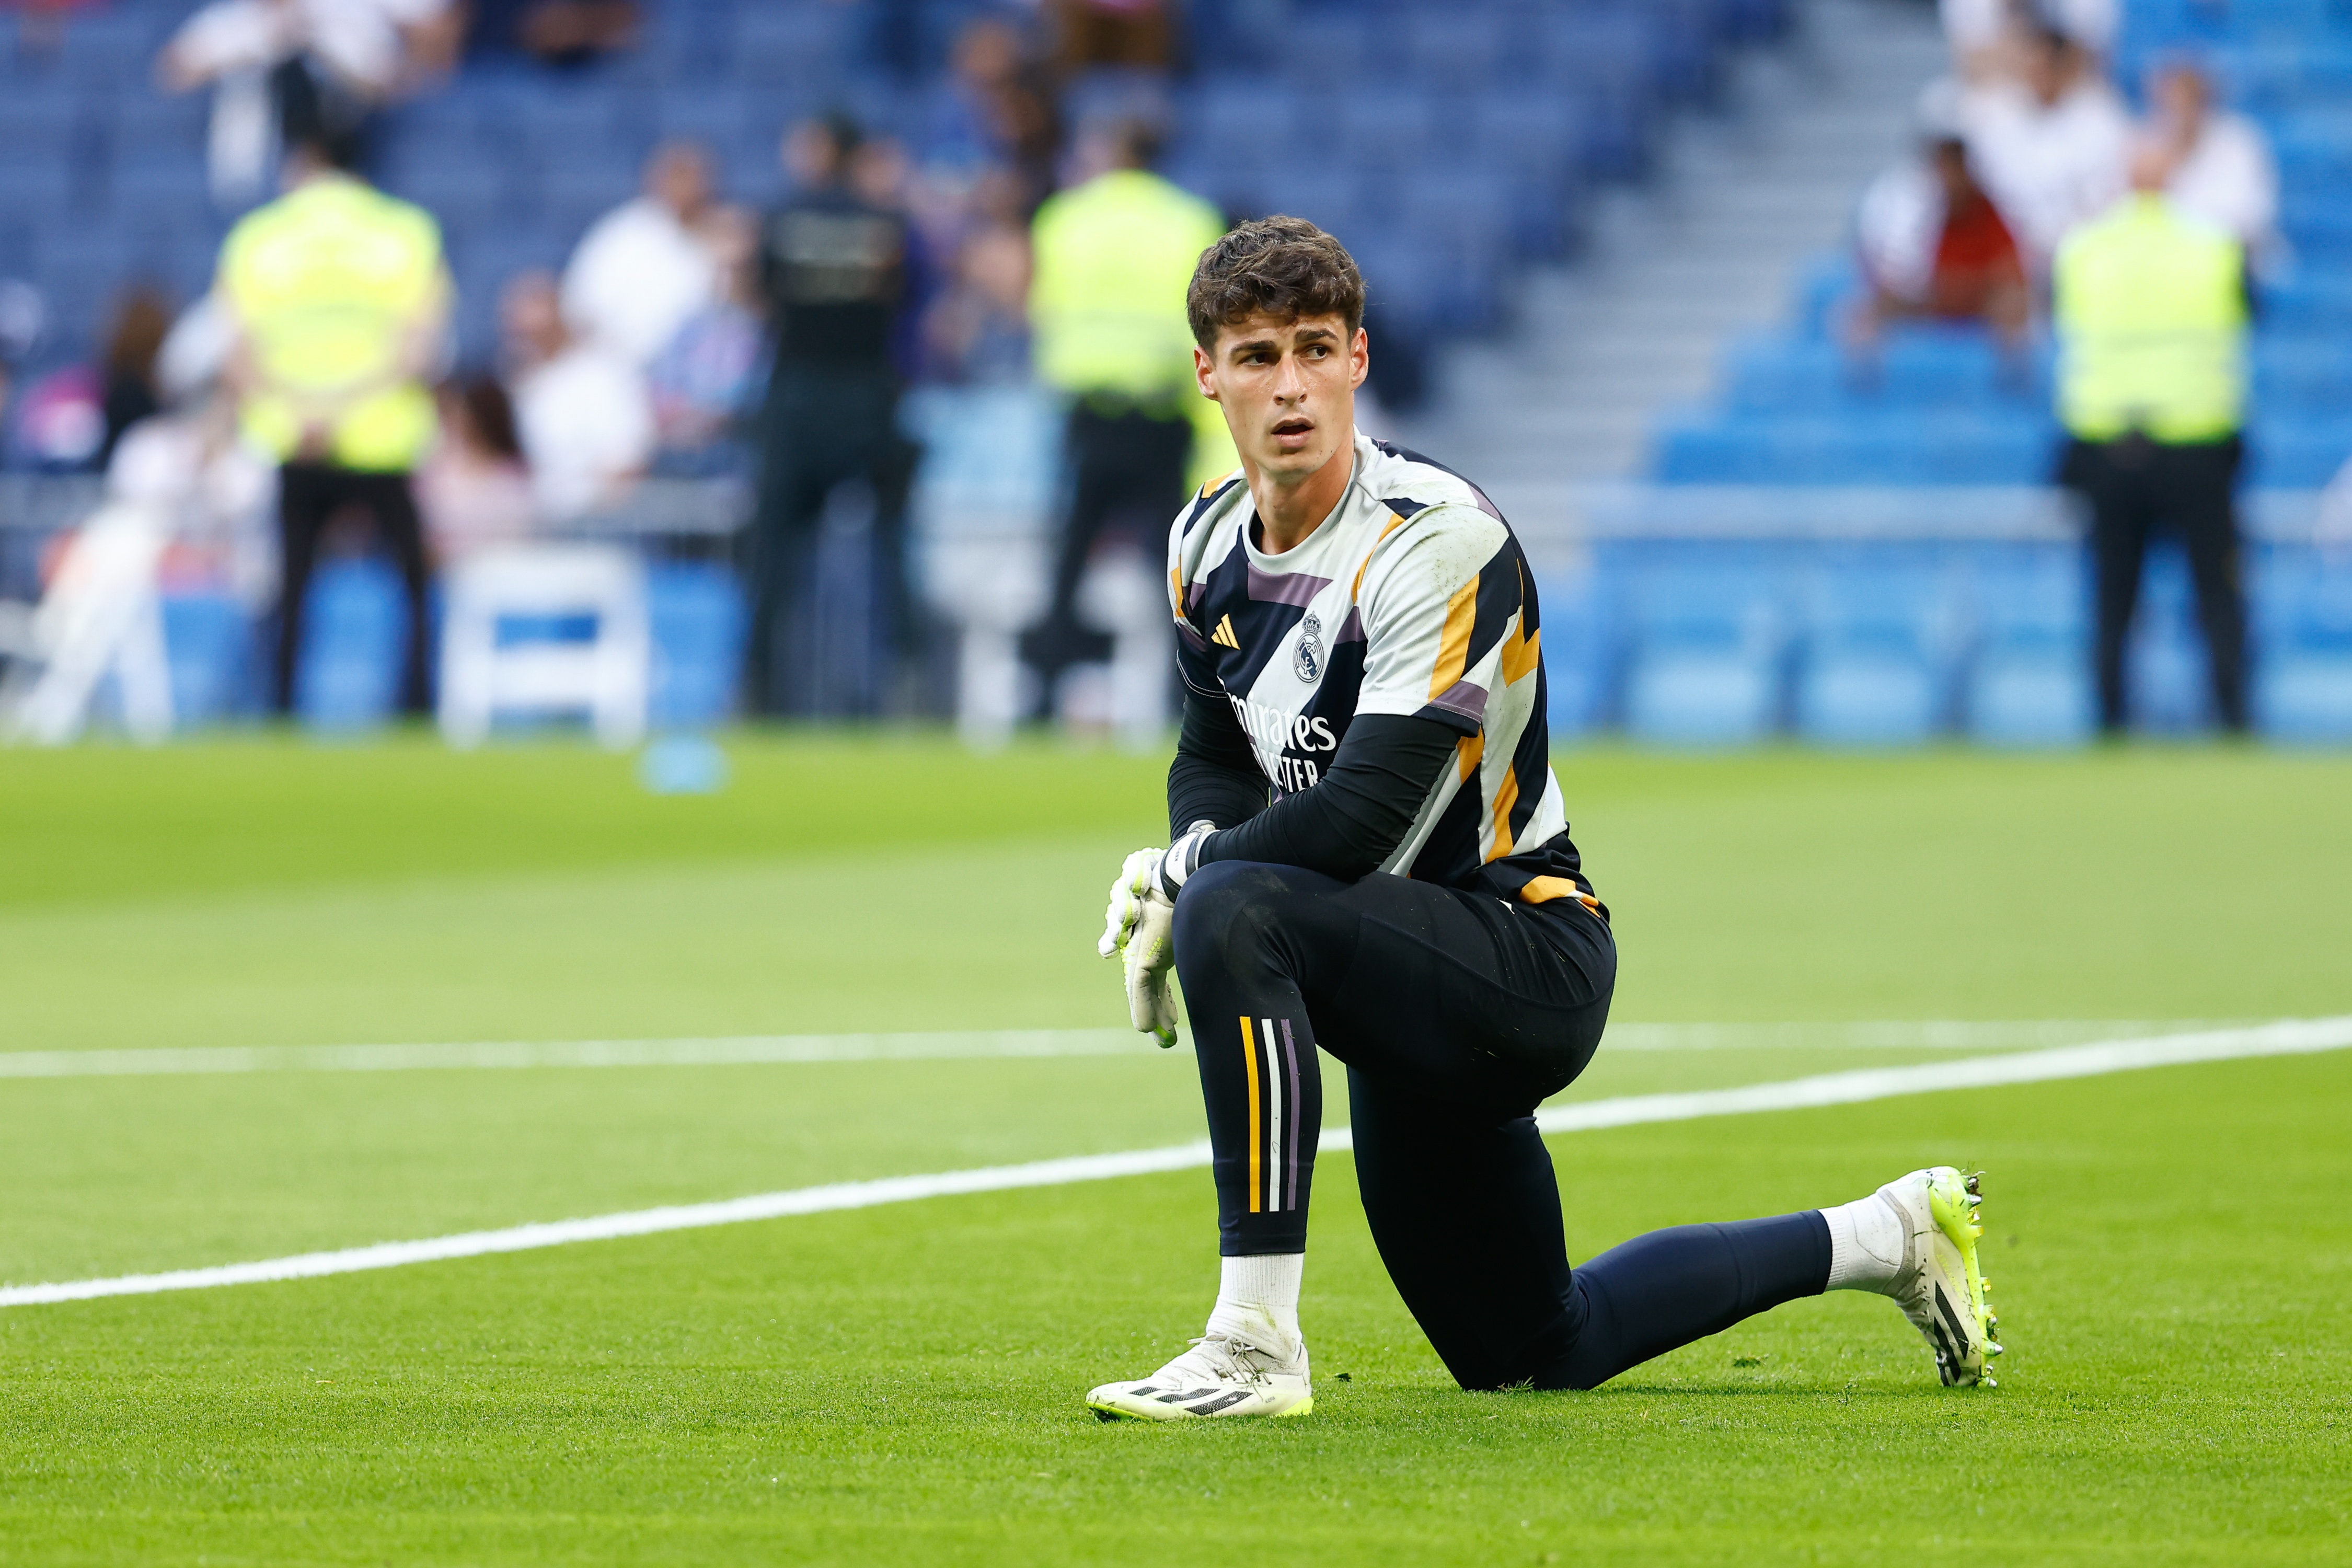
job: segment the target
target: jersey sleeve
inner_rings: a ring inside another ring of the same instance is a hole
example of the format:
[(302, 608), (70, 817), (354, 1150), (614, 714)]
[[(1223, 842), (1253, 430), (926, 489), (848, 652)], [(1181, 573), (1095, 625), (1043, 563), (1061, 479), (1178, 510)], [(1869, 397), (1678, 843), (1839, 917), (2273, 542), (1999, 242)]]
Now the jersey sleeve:
[(1201, 539), (1195, 537), (1196, 530), (1210, 527), (1209, 515), (1241, 479), (1237, 471), (1203, 486), (1171, 525), (1165, 584), (1177, 637), (1178, 672), (1187, 691), (1222, 703), (1226, 698), (1206, 634), (1192, 623), (1191, 615), (1198, 590), (1192, 574), (1199, 569)]
[(1403, 537), (1375, 550), (1359, 590), (1358, 608), (1367, 638), (1366, 668), (1355, 711), (1429, 718), (1465, 736), (1480, 732), (1502, 646), (1521, 608), (1521, 579), (1507, 530), (1475, 508), (1447, 504), (1429, 509), (1404, 521)]

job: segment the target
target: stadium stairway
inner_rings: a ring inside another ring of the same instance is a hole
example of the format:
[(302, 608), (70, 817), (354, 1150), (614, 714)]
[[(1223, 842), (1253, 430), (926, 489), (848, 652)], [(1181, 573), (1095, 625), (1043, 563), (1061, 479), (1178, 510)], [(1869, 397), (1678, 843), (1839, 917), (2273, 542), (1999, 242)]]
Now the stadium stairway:
[(1572, 483), (1632, 475), (1641, 465), (1659, 411), (1703, 395), (1729, 341), (1778, 319), (1802, 268), (1842, 237), (1861, 184), (1905, 149), (1916, 91), (1942, 68), (1943, 49), (1932, 10), (1898, 0), (1805, 0), (1786, 42), (1736, 57), (1715, 110), (1681, 118), (1669, 132), (1657, 177), (1644, 186), (1610, 191), (1597, 206), (1590, 251), (1576, 264), (1537, 271), (1527, 279), (1509, 325), (1494, 340), (1459, 344), (1442, 356), (1438, 394), (1427, 416), (1392, 422), (1404, 440), (1480, 479), (1513, 520), (1538, 532), (1567, 518)]

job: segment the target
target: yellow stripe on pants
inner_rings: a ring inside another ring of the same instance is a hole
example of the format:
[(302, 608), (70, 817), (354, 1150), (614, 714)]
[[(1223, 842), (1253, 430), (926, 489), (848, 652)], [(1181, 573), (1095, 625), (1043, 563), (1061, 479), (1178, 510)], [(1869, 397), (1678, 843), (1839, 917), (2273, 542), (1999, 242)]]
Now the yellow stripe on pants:
[(1251, 1019), (1244, 1016), (1240, 1020), (1244, 1037), (1249, 1096), (1249, 1168), (1250, 1194), (1249, 1213), (1261, 1213), (1261, 1131), (1257, 1049), (1254, 1037)]

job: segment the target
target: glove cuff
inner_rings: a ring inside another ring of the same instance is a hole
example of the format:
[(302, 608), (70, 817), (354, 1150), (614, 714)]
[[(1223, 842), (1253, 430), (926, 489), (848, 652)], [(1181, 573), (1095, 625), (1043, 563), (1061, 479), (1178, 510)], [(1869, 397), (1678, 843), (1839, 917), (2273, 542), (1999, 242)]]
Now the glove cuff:
[(1199, 864), (1201, 852), (1208, 837), (1217, 830), (1213, 822), (1203, 819), (1195, 821), (1163, 855), (1160, 864), (1160, 880), (1162, 890), (1172, 901)]

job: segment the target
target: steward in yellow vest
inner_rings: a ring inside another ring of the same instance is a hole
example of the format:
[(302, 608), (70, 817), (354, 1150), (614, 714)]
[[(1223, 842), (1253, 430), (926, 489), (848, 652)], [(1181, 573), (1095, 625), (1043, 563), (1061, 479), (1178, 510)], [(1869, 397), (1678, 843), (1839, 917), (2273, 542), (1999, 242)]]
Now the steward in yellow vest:
[(2103, 729), (2116, 734), (2128, 722), (2123, 655), (2149, 539), (2159, 530), (2177, 531), (2188, 550), (2210, 658), (2213, 708), (2222, 725), (2235, 731), (2247, 726), (2244, 616), (2233, 500), (2246, 395), (2244, 340), (2249, 313), (2242, 249), (2233, 237), (2180, 213), (2161, 192), (2170, 163), (2161, 149), (2150, 145), (2134, 159), (2132, 195), (2062, 242), (2053, 265), (2053, 315), (2058, 342), (2057, 412), (2072, 438), (2062, 477), (2089, 500), (2098, 612), (2095, 661)]
[(384, 195), (335, 165), (331, 148), (299, 142), (287, 149), (285, 195), (243, 217), (225, 241), (215, 287), (237, 331), (229, 375), (245, 436), (280, 463), (279, 523), (283, 553), (273, 700), (280, 713), (293, 705), (307, 586), (329, 521), (351, 511), (364, 512), (404, 571), (411, 614), (401, 703), (410, 712), (428, 707), (427, 571), (422, 529), (407, 478), (436, 434), (434, 401), (424, 375), (439, 354), (450, 291), (436, 224), (424, 210)]
[(1108, 655), (1105, 638), (1076, 623), (1075, 600), (1091, 553), (1108, 525), (1133, 527), (1152, 561), (1165, 530), (1199, 480), (1238, 466), (1222, 416), (1196, 389), (1185, 298), (1194, 266), (1227, 227), (1218, 209), (1149, 171), (1159, 147), (1157, 132), (1139, 121), (1115, 127), (1096, 150), (1108, 170), (1042, 204), (1033, 225), (1034, 271), (1029, 301), (1034, 360), (1040, 378), (1073, 400), (1067, 437), (1073, 479), (1047, 616), (1024, 637), (1024, 653), (1041, 675), (1040, 710), (1051, 711), (1055, 683), (1067, 665)]

